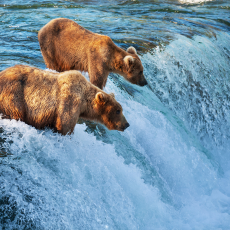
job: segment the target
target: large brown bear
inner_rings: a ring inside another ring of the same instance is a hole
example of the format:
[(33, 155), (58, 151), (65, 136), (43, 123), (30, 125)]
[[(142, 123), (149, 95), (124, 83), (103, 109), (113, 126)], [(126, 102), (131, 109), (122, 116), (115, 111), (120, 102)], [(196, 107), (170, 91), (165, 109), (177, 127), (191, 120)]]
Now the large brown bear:
[(79, 72), (74, 70), (61, 73), (53, 73), (33, 67), (17, 65), (0, 72), (0, 112), (4, 117), (12, 119), (21, 120), (28, 124), (40, 129), (48, 126), (63, 134), (71, 133), (74, 129), (75, 125), (80, 117), (89, 120), (97, 121), (103, 124), (110, 130), (115, 130), (124, 131), (129, 125), (122, 113), (122, 107), (115, 99), (113, 94), (107, 94), (86, 80), (84, 76)]
[(105, 85), (109, 74), (111, 72), (117, 73), (121, 75), (131, 83), (143, 86), (147, 84), (147, 82), (143, 74), (143, 67), (140, 59), (138, 56), (134, 47), (130, 47), (125, 51), (114, 44), (110, 37), (94, 33), (82, 27), (75, 22), (71, 20), (63, 18), (60, 18), (52, 20), (41, 29), (38, 34), (38, 38), (40, 45), (41, 51), (47, 67), (56, 70), (60, 72), (68, 70), (77, 70), (84, 71), (89, 73), (90, 82), (102, 89)]

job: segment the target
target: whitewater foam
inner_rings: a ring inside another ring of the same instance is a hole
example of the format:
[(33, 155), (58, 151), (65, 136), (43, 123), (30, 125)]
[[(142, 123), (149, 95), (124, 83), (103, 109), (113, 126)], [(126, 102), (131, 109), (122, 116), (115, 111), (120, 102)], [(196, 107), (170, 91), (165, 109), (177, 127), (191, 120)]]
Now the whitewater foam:
[(178, 0), (179, 2), (185, 4), (183, 3), (196, 4), (200, 4), (205, 2), (209, 2), (213, 0)]
[[(153, 54), (148, 53), (144, 56), (144, 60), (147, 77), (150, 83), (150, 86), (154, 93), (159, 97), (161, 101), (177, 114), (189, 128), (192, 127), (200, 137), (204, 140), (207, 136), (213, 140), (218, 144), (222, 144), (229, 139), (230, 128), (229, 111), (230, 106), (228, 98), (228, 93), (230, 88), (229, 81), (230, 72), (229, 71), (230, 61), (229, 63), (230, 47), (228, 41), (230, 38), (228, 34), (224, 33), (220, 33), (214, 38), (196, 36), (192, 39), (181, 36), (167, 47), (155, 49)], [(210, 139), (207, 139), (208, 144)]]

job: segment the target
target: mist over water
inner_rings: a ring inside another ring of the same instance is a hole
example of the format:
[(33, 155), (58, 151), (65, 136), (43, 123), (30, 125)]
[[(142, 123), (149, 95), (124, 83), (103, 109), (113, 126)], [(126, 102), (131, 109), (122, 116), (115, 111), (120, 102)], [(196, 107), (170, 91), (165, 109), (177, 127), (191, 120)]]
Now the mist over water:
[(68, 17), (93, 32), (109, 35), (117, 45), (125, 49), (131, 45), (136, 48), (144, 66), (144, 73), (149, 84), (145, 88), (130, 84), (118, 75), (111, 74), (105, 88), (105, 92), (114, 92), (117, 100), (121, 104), (130, 127), (124, 132), (110, 131), (100, 124), (80, 120), (71, 136), (64, 136), (54, 133), (50, 129), (38, 130), (19, 121), (0, 119), (0, 230), (9, 229), (139, 229), (147, 230), (158, 229), (210, 229), (229, 229), (230, 223), (230, 100), (230, 23), (229, 18), (230, 6), (228, 1), (85, 1), (14, 1), (0, 1), (0, 70), (18, 64), (26, 64), (46, 69), (39, 47), (37, 36), (39, 29), (55, 17)]

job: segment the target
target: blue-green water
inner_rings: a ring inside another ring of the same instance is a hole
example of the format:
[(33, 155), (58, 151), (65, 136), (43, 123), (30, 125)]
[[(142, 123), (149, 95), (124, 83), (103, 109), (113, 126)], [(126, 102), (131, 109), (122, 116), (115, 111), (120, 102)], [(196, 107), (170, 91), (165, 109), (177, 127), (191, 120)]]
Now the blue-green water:
[(142, 60), (145, 75), (149, 84), (143, 88), (129, 83), (117, 75), (111, 74), (105, 88), (105, 92), (114, 92), (123, 109), (130, 126), (125, 132), (109, 131), (102, 125), (81, 121), (76, 125), (74, 133), (70, 136), (61, 136), (48, 129), (42, 131), (15, 120), (0, 120), (0, 155), (5, 157), (0, 157), (0, 230), (17, 229), (138, 229), (142, 230), (201, 229), (230, 229), (230, 84), (230, 2), (226, 0), (206, 1), (193, 0), (133, 1), (116, 0), (110, 1), (35, 1), (10, 0), (0, 2), (0, 70), (18, 64), (26, 64), (45, 69), (37, 38), (38, 30), (53, 18), (64, 17), (74, 20), (88, 30), (110, 36), (116, 44), (125, 49), (131, 45), (136, 48)]

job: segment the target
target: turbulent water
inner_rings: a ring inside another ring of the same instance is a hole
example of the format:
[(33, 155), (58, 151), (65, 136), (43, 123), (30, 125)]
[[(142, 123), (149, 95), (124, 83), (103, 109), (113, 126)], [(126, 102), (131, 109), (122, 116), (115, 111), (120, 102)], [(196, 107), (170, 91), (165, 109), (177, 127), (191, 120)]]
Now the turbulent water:
[(73, 134), (69, 136), (62, 136), (49, 130), (38, 130), (19, 121), (0, 119), (0, 230), (33, 229), (96, 229), (159, 230), (230, 229), (230, 2), (226, 0), (207, 1), (197, 0), (143, 0), (79, 1), (81, 0), (37, 1), (9, 0), (0, 2), (0, 70), (18, 64), (26, 64), (46, 69), (39, 47), (37, 36), (39, 29), (54, 18), (65, 17), (73, 20), (89, 30), (110, 36), (117, 45), (125, 49), (131, 45), (137, 49), (143, 64), (148, 86), (142, 87), (130, 84), (118, 75), (111, 74), (105, 88), (105, 92), (114, 92), (123, 109), (130, 126), (125, 132), (109, 131), (104, 126), (91, 122), (81, 121), (76, 126)]

